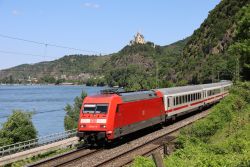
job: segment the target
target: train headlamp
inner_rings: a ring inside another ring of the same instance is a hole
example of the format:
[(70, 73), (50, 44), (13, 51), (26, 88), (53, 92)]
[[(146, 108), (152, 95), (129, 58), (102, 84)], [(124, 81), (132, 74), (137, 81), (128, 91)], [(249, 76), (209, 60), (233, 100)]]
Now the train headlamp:
[(106, 125), (100, 125), (100, 128), (106, 128)]

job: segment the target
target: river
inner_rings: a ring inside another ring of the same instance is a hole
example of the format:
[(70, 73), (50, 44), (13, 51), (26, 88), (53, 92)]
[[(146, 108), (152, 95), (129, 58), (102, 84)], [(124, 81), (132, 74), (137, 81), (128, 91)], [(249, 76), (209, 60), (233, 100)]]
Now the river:
[(89, 95), (98, 93), (101, 90), (106, 88), (102, 87), (91, 87), (80, 85), (82, 86), (65, 86), (43, 85), (0, 85), (0, 124), (4, 123), (12, 112), (12, 110), (17, 109), (34, 112), (32, 119), (33, 123), (37, 130), (39, 136), (42, 136), (50, 134), (64, 131), (64, 118), (65, 114), (64, 107), (68, 104), (73, 104), (75, 96), (80, 96), (82, 91), (86, 91)]

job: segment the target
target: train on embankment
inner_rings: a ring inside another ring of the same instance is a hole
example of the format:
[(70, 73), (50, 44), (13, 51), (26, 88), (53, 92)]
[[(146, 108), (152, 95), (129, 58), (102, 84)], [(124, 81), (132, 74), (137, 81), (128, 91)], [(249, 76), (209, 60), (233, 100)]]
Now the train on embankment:
[(79, 140), (84, 140), (86, 143), (95, 144), (101, 141), (106, 141), (111, 142), (122, 137), (154, 125), (167, 123), (170, 120), (196, 110), (200, 110), (217, 102), (228, 95), (228, 91), (233, 82), (229, 81), (220, 81), (222, 82), (207, 84), (195, 85), (167, 88), (157, 89), (146, 91), (129, 92), (109, 91), (104, 91), (97, 95), (87, 96), (83, 101), (80, 113), (78, 125), (78, 134)]

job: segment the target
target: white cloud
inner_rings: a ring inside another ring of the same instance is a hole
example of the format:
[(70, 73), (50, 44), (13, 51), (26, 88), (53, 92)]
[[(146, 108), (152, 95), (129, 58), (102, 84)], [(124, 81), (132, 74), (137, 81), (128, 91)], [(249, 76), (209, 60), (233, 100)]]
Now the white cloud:
[(87, 2), (83, 4), (83, 7), (88, 8), (93, 8), (97, 9), (100, 8), (100, 5), (98, 4)]
[(15, 16), (21, 15), (20, 14), (20, 12), (19, 11), (14, 9), (15, 10), (12, 10), (11, 14)]

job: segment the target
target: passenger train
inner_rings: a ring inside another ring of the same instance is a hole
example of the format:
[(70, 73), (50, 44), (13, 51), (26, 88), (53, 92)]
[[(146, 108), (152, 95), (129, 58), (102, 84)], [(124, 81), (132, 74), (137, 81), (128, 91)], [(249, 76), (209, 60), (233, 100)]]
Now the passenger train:
[(83, 100), (79, 118), (77, 135), (79, 140), (83, 140), (87, 143), (97, 143), (100, 141), (108, 141), (110, 142), (121, 137), (151, 126), (168, 122), (169, 120), (193, 111), (198, 110), (211, 105), (219, 101), (229, 94), (228, 90), (232, 84), (231, 81), (222, 81), (217, 83), (196, 85), (177, 87), (157, 89), (146, 91), (129, 92), (109, 91), (104, 91), (98, 95), (88, 96)]

